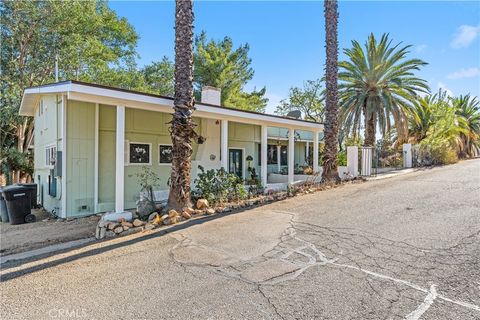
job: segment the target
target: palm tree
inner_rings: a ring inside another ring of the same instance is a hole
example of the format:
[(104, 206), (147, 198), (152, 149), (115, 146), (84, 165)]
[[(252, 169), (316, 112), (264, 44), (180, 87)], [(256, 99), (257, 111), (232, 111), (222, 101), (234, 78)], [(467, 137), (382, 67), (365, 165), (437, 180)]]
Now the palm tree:
[(414, 71), (427, 64), (419, 59), (405, 60), (411, 46), (400, 47), (400, 43), (392, 47), (388, 34), (384, 34), (378, 43), (372, 33), (366, 42), (365, 51), (357, 41), (352, 41), (352, 49), (343, 49), (349, 60), (340, 62), (339, 65), (342, 70), (339, 74), (341, 95), (341, 119), (348, 131), (352, 132), (354, 136), (360, 131), (360, 122), (363, 116), (365, 123), (365, 136), (364, 145), (374, 147), (375, 141), (377, 122), (382, 134), (385, 135), (391, 128), (393, 119), (399, 139), (405, 138), (408, 133), (407, 115), (418, 97), (419, 92), (427, 93), (429, 89), (426, 81), (414, 76)]
[(452, 105), (456, 110), (456, 114), (465, 120), (465, 128), (467, 132), (461, 134), (462, 146), (460, 153), (460, 157), (464, 158), (467, 157), (474, 157), (478, 155), (480, 150), (480, 101), (478, 101), (476, 97), (471, 97), (470, 95), (460, 96), (461, 97), (452, 98)]
[(173, 145), (172, 150), (172, 167), (170, 181), (170, 191), (167, 205), (171, 208), (180, 210), (191, 205), (190, 200), (190, 181), (192, 146), (192, 140), (196, 135), (195, 130), (195, 124), (192, 119), (192, 114), (194, 110), (193, 87), (193, 23), (194, 17), (192, 0), (176, 0), (175, 21), (175, 77), (174, 112), (171, 124), (170, 133)]
[(337, 34), (338, 16), (337, 9), (338, 5), (336, 0), (326, 0), (324, 3), (325, 27), (326, 33), (326, 93), (325, 126), (324, 130), (325, 140), (325, 145), (323, 159), (323, 167), (322, 180), (328, 182), (339, 181), (337, 158), (338, 114), (337, 80), (338, 72), (338, 45)]
[(426, 137), (429, 129), (433, 122), (433, 114), (432, 105), (435, 104), (438, 99), (438, 95), (428, 95), (420, 98), (413, 106), (410, 113), (409, 120), (409, 126), (408, 141), (411, 143), (418, 143)]

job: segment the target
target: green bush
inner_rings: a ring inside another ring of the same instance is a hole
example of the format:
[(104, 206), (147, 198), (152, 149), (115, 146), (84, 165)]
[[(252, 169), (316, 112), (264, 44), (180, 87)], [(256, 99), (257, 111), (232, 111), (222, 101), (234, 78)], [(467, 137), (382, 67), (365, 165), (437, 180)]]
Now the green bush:
[(194, 181), (196, 189), (194, 193), (196, 197), (207, 199), (210, 204), (218, 204), (226, 201), (247, 199), (248, 193), (246, 188), (243, 184), (243, 181), (234, 174), (228, 173), (222, 168), (216, 170), (212, 169), (206, 171), (202, 166), (198, 166), (200, 172)]
[(339, 166), (347, 166), (347, 155), (346, 151), (342, 151), (337, 154), (338, 167)]

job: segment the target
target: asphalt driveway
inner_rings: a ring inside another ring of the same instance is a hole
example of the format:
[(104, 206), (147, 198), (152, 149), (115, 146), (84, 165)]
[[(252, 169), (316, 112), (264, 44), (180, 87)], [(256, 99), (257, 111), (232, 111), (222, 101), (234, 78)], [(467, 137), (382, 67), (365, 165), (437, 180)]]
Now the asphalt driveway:
[(393, 178), (352, 185), (301, 196), (250, 210), (197, 223), (168, 234), (157, 232), (145, 233), (101, 243), (34, 261), (8, 265), (1, 269), (0, 319), (294, 319), (480, 319), (480, 160), (472, 160), (449, 166), (425, 170)]

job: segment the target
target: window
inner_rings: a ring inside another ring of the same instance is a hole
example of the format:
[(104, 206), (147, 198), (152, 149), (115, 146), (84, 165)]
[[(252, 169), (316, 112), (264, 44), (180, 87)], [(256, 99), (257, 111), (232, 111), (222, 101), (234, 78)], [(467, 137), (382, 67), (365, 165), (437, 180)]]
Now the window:
[(129, 146), (129, 163), (132, 164), (151, 164), (151, 144), (147, 143), (130, 143)]
[(48, 166), (52, 166), (55, 164), (56, 158), (56, 146), (47, 146), (45, 150), (45, 165)]
[[(277, 152), (277, 145), (267, 145), (267, 164), (276, 164), (278, 163)], [(261, 144), (259, 144), (258, 147), (258, 151), (259, 155), (258, 160), (258, 165), (261, 165)]]
[(287, 146), (281, 146), (280, 153), (281, 153), (280, 155), (281, 165), (284, 166), (288, 165)]
[(171, 164), (172, 160), (172, 152), (173, 146), (171, 145), (159, 145), (159, 163), (162, 164)]

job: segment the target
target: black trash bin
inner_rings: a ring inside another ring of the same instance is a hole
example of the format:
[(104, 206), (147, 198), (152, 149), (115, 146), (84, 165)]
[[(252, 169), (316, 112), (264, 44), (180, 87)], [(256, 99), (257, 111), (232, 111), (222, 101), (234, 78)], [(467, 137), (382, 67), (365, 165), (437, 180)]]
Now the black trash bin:
[(3, 189), (4, 188), (0, 187), (0, 218), (3, 223), (9, 222), (9, 219), (7, 210), (5, 200), (3, 196)]
[(29, 189), (30, 196), (31, 206), (32, 209), (38, 207), (37, 198), (37, 184), (35, 183), (18, 183), (15, 185), (22, 186), (23, 186)]
[(8, 213), (10, 224), (14, 225), (17, 224), (22, 224), (26, 222), (31, 222), (35, 221), (35, 216), (31, 214), (31, 207), (30, 192), (28, 188), (23, 186), (9, 186), (4, 188), (3, 189), (3, 195), (6, 202), (6, 206)]

